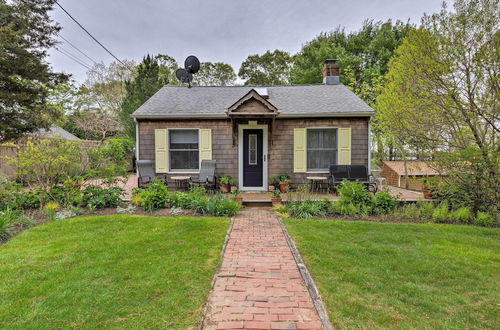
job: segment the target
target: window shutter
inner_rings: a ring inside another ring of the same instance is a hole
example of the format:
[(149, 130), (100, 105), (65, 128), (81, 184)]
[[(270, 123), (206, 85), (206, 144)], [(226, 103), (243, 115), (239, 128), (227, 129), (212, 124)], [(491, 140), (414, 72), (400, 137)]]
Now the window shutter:
[(168, 173), (168, 140), (167, 129), (155, 129), (155, 173)]
[(339, 151), (338, 164), (341, 165), (351, 165), (351, 128), (339, 128)]
[(212, 134), (211, 129), (200, 129), (199, 131), (200, 153), (200, 160), (212, 160)]
[(306, 128), (294, 128), (294, 173), (305, 173), (307, 165), (306, 140)]

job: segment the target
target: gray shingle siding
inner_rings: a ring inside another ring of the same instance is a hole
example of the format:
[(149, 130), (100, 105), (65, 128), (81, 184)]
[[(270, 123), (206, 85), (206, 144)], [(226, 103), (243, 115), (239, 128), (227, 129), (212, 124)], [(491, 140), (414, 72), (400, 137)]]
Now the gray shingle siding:
[[(138, 109), (131, 116), (138, 118), (167, 118), (212, 117), (221, 118), (226, 116), (225, 110), (255, 87), (253, 86), (233, 86), (209, 87), (164, 86)], [(343, 85), (292, 85), (288, 86), (272, 86), (266, 87), (269, 95), (268, 101), (278, 108), (280, 113), (279, 117), (290, 117), (295, 116), (306, 117), (339, 115), (370, 116), (374, 114), (373, 109)]]

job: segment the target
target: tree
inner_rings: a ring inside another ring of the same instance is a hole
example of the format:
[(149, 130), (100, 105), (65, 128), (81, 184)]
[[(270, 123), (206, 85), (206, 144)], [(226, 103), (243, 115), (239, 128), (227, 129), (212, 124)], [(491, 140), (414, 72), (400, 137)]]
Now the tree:
[(437, 168), (446, 174), (445, 179), (448, 183), (459, 187), (469, 195), (474, 211), (492, 209), (500, 203), (500, 178), (499, 174), (500, 144), (498, 140), (500, 112), (499, 70), (500, 66), (500, 9), (498, 0), (457, 0), (454, 5), (455, 12), (448, 12), (445, 5), (440, 13), (424, 17), (420, 28), (409, 33), (391, 61), (387, 84), (377, 100), (377, 118), (386, 133), (401, 140), (406, 146), (426, 152)]
[(36, 0), (30, 1), (14, 0), (10, 1), (0, 0), (0, 132), (0, 141), (4, 141), (17, 138), (23, 133), (32, 132), (40, 128), (48, 128), (60, 115), (59, 110), (46, 102), (51, 87), (62, 81), (66, 80), (67, 76), (53, 72), (45, 60), (48, 51), (55, 43), (54, 36), (61, 28), (52, 22), (48, 14), (54, 5), (55, 0)]
[(274, 50), (274, 52), (268, 51), (262, 55), (257, 54), (248, 56), (246, 60), (242, 64), (239, 70), (238, 76), (242, 79), (245, 79), (245, 85), (286, 85), (289, 81), (289, 75), (292, 64), (292, 58), (289, 53), (279, 50)]
[(220, 62), (202, 62), (200, 66), (200, 70), (194, 76), (193, 85), (204, 86), (229, 86), (234, 85), (236, 79), (236, 75), (232, 67), (228, 64)]
[(147, 55), (139, 65), (137, 69), (137, 75), (134, 80), (126, 82), (125, 88), (127, 93), (125, 98), (123, 101), (119, 117), (124, 128), (124, 133), (131, 138), (135, 139), (135, 123), (130, 115), (136, 110), (165, 84), (167, 83), (167, 76), (161, 76), (161, 69), (157, 59), (149, 55)]

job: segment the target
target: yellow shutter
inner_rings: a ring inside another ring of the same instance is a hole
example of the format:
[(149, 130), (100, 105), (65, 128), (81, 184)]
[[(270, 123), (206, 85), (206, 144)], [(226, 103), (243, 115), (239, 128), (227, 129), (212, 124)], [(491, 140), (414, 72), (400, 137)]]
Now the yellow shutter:
[(199, 131), (200, 153), (200, 160), (212, 160), (212, 136), (211, 129), (200, 129)]
[(339, 128), (339, 133), (338, 135), (339, 139), (338, 143), (339, 147), (338, 156), (338, 164), (341, 165), (351, 165), (351, 128)]
[(167, 129), (155, 129), (155, 173), (168, 173), (168, 140)]
[(294, 173), (305, 173), (307, 168), (306, 137), (306, 128), (295, 128), (294, 131)]

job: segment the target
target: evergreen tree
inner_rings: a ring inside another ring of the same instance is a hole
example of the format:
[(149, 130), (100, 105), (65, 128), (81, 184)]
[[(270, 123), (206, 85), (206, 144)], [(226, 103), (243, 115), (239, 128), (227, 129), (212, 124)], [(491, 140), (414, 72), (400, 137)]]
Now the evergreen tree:
[(139, 65), (137, 69), (137, 74), (134, 80), (126, 82), (125, 86), (127, 94), (121, 106), (120, 119), (122, 123), (125, 135), (129, 136), (130, 138), (135, 139), (135, 124), (133, 119), (130, 115), (159, 90), (162, 86), (168, 82), (165, 78), (162, 78), (160, 67), (156, 58), (149, 55), (147, 55)]
[(55, 2), (54, 0), (33, 0), (29, 1), (17, 0), (8, 1), (0, 0), (0, 141), (4, 141), (17, 138), (23, 133), (32, 132), (40, 128), (48, 128), (61, 114), (57, 107), (48, 104), (47, 99), (51, 88), (58, 83), (67, 79), (64, 75), (54, 73), (46, 61), (47, 50), (55, 44), (54, 35), (59, 31), (60, 27), (52, 22), (48, 14)]

